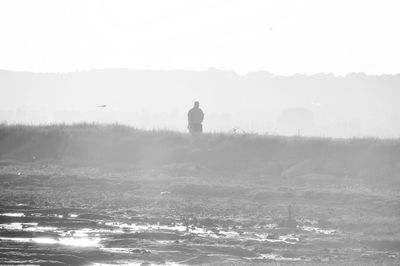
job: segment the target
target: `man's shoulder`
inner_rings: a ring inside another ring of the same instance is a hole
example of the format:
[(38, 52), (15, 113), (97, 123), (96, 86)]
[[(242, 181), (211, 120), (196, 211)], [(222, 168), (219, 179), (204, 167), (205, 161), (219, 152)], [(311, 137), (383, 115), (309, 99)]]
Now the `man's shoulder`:
[(203, 113), (202, 109), (198, 108), (194, 108), (194, 107), (190, 109), (188, 113), (193, 113), (197, 114), (195, 113), (199, 114), (199, 113), (203, 114)]

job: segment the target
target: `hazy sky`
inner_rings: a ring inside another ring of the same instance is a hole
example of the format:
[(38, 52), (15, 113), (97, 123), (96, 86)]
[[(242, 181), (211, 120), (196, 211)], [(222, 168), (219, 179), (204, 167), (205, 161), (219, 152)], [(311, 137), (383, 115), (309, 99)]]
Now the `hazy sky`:
[(342, 74), (349, 72), (384, 73), (400, 73), (400, 1), (396, 0), (269, 0), (158, 0), (127, 1), (105, 0), (91, 1), (73, 0), (59, 1), (54, 0), (36, 1), (0, 0), (0, 69), (57, 72), (116, 67), (133, 68), (205, 70), (211, 66), (221, 69), (230, 69), (243, 74), (249, 71), (266, 70), (278, 74), (331, 72)]

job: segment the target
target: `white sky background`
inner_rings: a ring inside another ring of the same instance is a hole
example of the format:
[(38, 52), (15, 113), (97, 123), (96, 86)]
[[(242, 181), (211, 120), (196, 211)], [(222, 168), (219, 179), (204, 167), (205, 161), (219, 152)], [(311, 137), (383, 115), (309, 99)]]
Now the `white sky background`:
[[(368, 74), (400, 74), (400, 0), (140, 0), (0, 0), (0, 69), (7, 70), (42, 72), (68, 72), (105, 68), (207, 70), (211, 67), (224, 70), (232, 70), (239, 74), (262, 70), (281, 75), (327, 73), (342, 75), (352, 72), (364, 72)], [(7, 92), (7, 84), (0, 84), (0, 120), (21, 123), (42, 123), (92, 121), (125, 123), (142, 128), (164, 128), (186, 131), (186, 113), (194, 100), (199, 100), (206, 114), (205, 131), (225, 131), (237, 127), (250, 131), (284, 134), (277, 125), (279, 114), (288, 108), (303, 107), (312, 111), (314, 116), (314, 128), (310, 134), (321, 136), (379, 136), (399, 137), (400, 127), (400, 114), (396, 99), (399, 93), (393, 90), (377, 92), (375, 96), (351, 95), (338, 104), (336, 99), (318, 99), (314, 94), (300, 98), (292, 95), (283, 99), (276, 95), (269, 95), (267, 90), (256, 98), (246, 95), (225, 99), (225, 94), (206, 90), (196, 90), (191, 96), (189, 84), (186, 98), (181, 95), (171, 95), (166, 90), (156, 96), (144, 90), (119, 95), (112, 88), (93, 95), (82, 92), (76, 100), (73, 95), (69, 100), (31, 91), (28, 85), (23, 93)], [(58, 111), (72, 112), (60, 118)], [(97, 109), (98, 104), (107, 104), (107, 108)], [(132, 113), (121, 115), (119, 111)]]
[(339, 75), (351, 72), (362, 72), (377, 74), (400, 73), (400, 1), (396, 0), (277, 0), (273, 1), (259, 0), (160, 0), (124, 1), (120, 0), (78, 1), (58, 1), (54, 0), (36, 1), (0, 0), (0, 69), (42, 72), (63, 72), (114, 67), (135, 68), (205, 70), (211, 66), (221, 69), (233, 70), (243, 75), (249, 71), (266, 70), (276, 74), (332, 72)]

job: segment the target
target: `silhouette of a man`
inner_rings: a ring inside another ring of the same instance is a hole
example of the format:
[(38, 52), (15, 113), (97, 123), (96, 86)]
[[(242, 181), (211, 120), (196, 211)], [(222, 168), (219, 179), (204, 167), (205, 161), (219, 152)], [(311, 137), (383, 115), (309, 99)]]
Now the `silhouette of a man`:
[(203, 129), (202, 127), (202, 123), (204, 118), (204, 114), (202, 110), (199, 107), (199, 103), (197, 100), (194, 104), (194, 107), (189, 110), (188, 115), (188, 127), (189, 131), (191, 134), (198, 133), (202, 133)]

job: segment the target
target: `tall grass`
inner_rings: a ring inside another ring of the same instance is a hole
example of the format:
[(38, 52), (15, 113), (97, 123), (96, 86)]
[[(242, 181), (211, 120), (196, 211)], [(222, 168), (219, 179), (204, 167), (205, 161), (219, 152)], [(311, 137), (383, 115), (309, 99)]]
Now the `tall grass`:
[(0, 125), (0, 158), (24, 161), (56, 160), (63, 161), (73, 161), (83, 163), (111, 164), (116, 163), (121, 164), (157, 167), (174, 164), (191, 164), (210, 169), (217, 172), (237, 173), (244, 171), (256, 171), (268, 174), (276, 174), (289, 173), (300, 174), (304, 171), (335, 175), (339, 177), (345, 177), (350, 175), (368, 178), (389, 178), (400, 177), (400, 139), (377, 139), (373, 138), (353, 139), (345, 139), (290, 137), (250, 134), (206, 134), (193, 138), (188, 134), (171, 131), (148, 131), (117, 124), (108, 125), (83, 123), (70, 125), (59, 124), (38, 126), (20, 125)]

